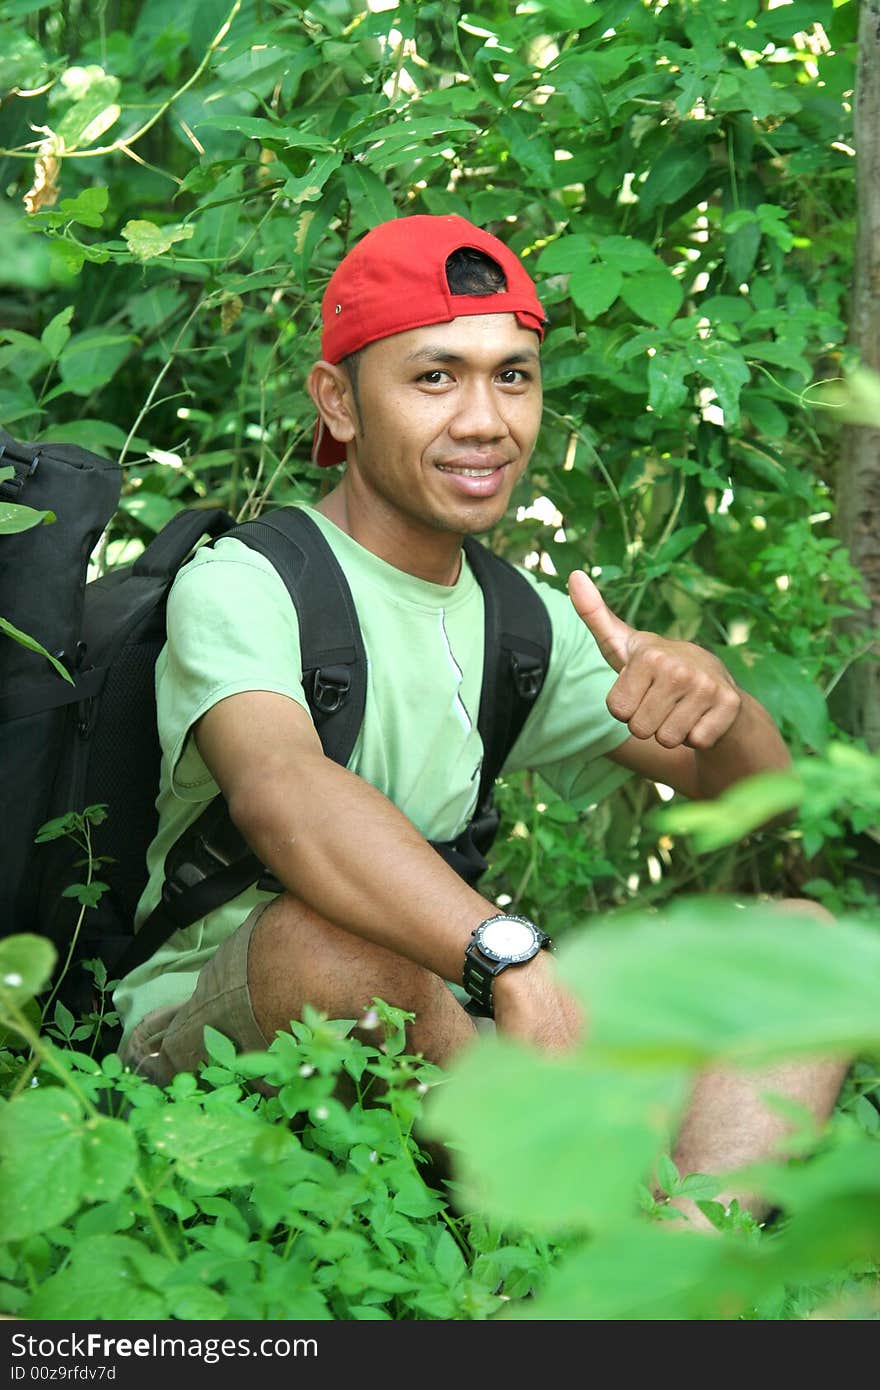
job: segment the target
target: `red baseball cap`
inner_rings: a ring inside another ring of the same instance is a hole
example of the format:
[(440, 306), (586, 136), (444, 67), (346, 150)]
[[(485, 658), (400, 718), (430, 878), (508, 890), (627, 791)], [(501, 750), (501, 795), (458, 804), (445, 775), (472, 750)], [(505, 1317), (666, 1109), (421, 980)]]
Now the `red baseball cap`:
[[(322, 300), (322, 359), (334, 364), (372, 342), (405, 331), (468, 316), (496, 313), (514, 313), (522, 327), (535, 330), (542, 341), (547, 317), (537, 297), (535, 286), (519, 259), (502, 241), (459, 216), (411, 215), (380, 224), (369, 231), (343, 259), (331, 277)], [(507, 289), (487, 295), (454, 294), (449, 291), (445, 268), (448, 255), (461, 248), (479, 249), (497, 263), (504, 275)], [(335, 440), (319, 416), (314, 433), (312, 457), (317, 466), (325, 467), (345, 461), (345, 445)]]

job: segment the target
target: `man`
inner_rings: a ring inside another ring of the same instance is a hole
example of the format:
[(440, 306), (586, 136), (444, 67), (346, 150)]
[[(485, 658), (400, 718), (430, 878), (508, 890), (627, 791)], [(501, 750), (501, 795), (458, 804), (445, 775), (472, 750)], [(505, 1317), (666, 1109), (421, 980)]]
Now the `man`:
[[(482, 599), (462, 552), (463, 537), (488, 532), (501, 521), (533, 451), (541, 419), (540, 346), (547, 322), (533, 285), (517, 257), (503, 243), (460, 218), (415, 216), (377, 226), (341, 261), (324, 295), (322, 355), (307, 379), (318, 414), (314, 454), (319, 465), (346, 462), (341, 480), (312, 511), (351, 584), (368, 656), (369, 680), (364, 727), (347, 769), (325, 758), (303, 694), (294, 608), (270, 563), (232, 539), (200, 551), (178, 576), (168, 605), (168, 643), (156, 671), (159, 724), (164, 753), (160, 819), (142, 911), (157, 901), (165, 850), (219, 788), (250, 847), (286, 888), (274, 899), (255, 890), (177, 934), (117, 990), (128, 1059), (160, 1082), (204, 1057), (202, 1030), (209, 1023), (244, 1048), (261, 1048), (309, 1003), (331, 1017), (358, 1017), (375, 995), (415, 1013), (409, 1045), (442, 1065), (474, 1038), (475, 1024), (449, 982), (492, 1010), (498, 1030), (546, 1049), (572, 1047), (583, 1024), (578, 1007), (558, 980), (538, 926), (496, 921), (497, 908), (456, 875), (426, 841), (454, 838), (472, 814), (483, 750), (474, 720), (482, 676)], [(632, 629), (611, 612), (585, 573), (570, 578), (570, 598), (535, 581), (553, 623), (552, 656), (544, 685), (506, 767), (536, 767), (565, 793), (596, 784), (610, 761), (694, 797), (711, 797), (752, 771), (788, 765), (788, 753), (768, 711), (737, 687), (716, 657), (692, 644)], [(720, 1171), (769, 1150), (782, 1124), (761, 1106), (755, 1085), (715, 1074), (701, 1081), (676, 1157), (686, 1170)], [(843, 1068), (819, 1063), (781, 1071), (768, 1081), (824, 1116), (834, 1103)]]

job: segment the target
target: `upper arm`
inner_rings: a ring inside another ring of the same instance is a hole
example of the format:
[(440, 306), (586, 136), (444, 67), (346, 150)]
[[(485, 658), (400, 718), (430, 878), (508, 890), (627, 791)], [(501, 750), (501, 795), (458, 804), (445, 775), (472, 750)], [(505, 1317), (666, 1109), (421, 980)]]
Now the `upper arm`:
[(256, 788), (277, 787), (279, 778), (289, 775), (310, 760), (324, 757), (319, 737), (307, 711), (293, 699), (271, 691), (253, 690), (234, 694), (217, 702), (196, 723), (193, 733), (201, 757), (230, 804)]
[(690, 799), (697, 799), (699, 794), (695, 751), (682, 746), (672, 749), (663, 748), (654, 738), (640, 739), (631, 736), (606, 755), (609, 759), (652, 781), (667, 785)]

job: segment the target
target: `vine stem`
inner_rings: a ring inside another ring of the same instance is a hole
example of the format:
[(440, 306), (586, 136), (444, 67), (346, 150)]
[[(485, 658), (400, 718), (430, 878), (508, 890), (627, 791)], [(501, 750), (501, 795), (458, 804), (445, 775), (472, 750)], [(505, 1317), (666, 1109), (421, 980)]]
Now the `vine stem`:
[[(74, 930), (72, 934), (66, 959), (57, 981), (48, 998), (44, 1007), (42, 1015), (44, 1021), (48, 1016), (49, 1010), (69, 970), (79, 938), (87, 905), (83, 902), (80, 906), (80, 910)], [(79, 842), (87, 855), (87, 864), (86, 887), (92, 884), (94, 870), (94, 862), (92, 852), (90, 830), (88, 820), (84, 819), (82, 825), (84, 839)]]
[(877, 649), (877, 641), (872, 637), (865, 646), (850, 655), (835, 675), (831, 677), (823, 692), (826, 699), (835, 688), (850, 667), (864, 656)]

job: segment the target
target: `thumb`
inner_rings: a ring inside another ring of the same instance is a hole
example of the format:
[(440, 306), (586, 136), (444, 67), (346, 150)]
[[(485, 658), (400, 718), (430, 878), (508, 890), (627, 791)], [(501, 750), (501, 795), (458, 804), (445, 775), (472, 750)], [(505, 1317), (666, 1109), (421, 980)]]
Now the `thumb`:
[(570, 598), (578, 614), (595, 639), (603, 657), (618, 674), (627, 662), (629, 653), (629, 641), (633, 634), (633, 629), (610, 610), (597, 587), (584, 571), (576, 570), (570, 575), (568, 585)]

